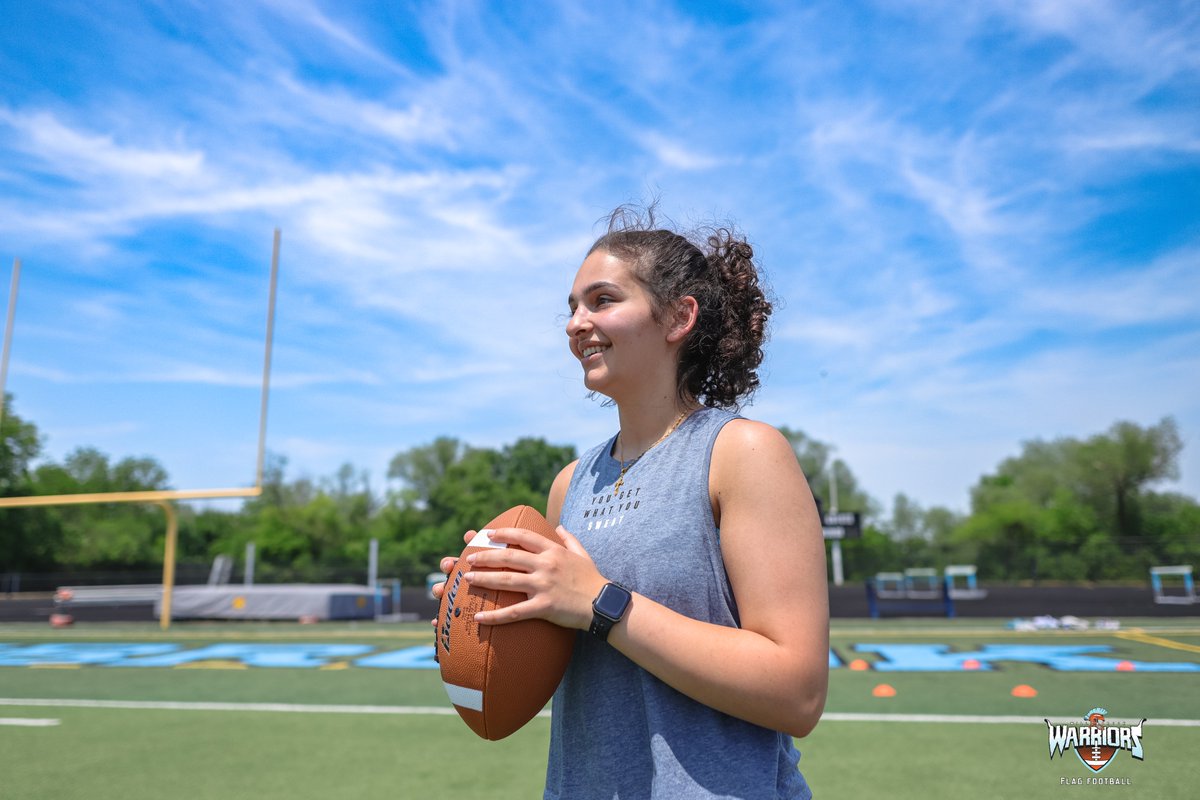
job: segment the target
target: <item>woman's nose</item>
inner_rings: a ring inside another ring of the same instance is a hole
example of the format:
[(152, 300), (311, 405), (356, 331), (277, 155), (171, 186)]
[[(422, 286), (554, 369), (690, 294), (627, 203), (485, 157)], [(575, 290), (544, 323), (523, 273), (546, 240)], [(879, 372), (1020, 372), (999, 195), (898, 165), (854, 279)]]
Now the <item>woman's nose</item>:
[(566, 325), (566, 334), (570, 337), (575, 338), (581, 331), (585, 330), (588, 324), (586, 309), (581, 305), (575, 309), (569, 318)]

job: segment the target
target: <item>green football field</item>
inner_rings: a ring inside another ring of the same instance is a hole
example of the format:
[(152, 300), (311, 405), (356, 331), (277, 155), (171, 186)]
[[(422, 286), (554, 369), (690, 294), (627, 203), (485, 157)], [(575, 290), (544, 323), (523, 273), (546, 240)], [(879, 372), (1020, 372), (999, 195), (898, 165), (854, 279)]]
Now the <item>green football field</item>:
[[(543, 715), (507, 740), (489, 743), (476, 738), (448, 706), (437, 672), (408, 657), (429, 644), (431, 634), (423, 624), (178, 624), (166, 633), (151, 625), (93, 624), (58, 630), (39, 625), (0, 625), (0, 799), (256, 798), (436, 797), (448, 791), (499, 799), (540, 797), (550, 724)], [(1197, 791), (1196, 753), (1200, 751), (1200, 618), (1177, 620), (1124, 620), (1120, 632), (1012, 632), (995, 620), (834, 621), (827, 715), (812, 735), (801, 741), (802, 769), (818, 797), (1037, 798), (1101, 792), (1108, 797), (1193, 798)], [(1121, 750), (1096, 778), (1115, 782), (1101, 789), (1081, 782), (1094, 775), (1071, 750), (1051, 758), (1045, 718), (1066, 725), (1098, 706), (1108, 710), (1111, 724), (1144, 719), (1141, 761)]]

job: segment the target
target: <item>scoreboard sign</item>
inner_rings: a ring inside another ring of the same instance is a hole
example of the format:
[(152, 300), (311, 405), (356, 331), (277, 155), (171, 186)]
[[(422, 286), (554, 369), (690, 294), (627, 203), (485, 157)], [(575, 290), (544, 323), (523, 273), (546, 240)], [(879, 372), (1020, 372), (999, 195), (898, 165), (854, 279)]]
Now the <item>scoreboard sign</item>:
[(824, 539), (839, 540), (849, 538), (861, 538), (861, 512), (829, 512), (821, 514)]

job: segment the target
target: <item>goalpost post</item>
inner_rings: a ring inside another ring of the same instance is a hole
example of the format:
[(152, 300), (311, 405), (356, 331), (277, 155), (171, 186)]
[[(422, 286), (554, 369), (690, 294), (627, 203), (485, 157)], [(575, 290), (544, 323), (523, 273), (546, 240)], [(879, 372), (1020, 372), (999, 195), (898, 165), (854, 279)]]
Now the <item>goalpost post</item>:
[[(0, 498), (0, 508), (109, 503), (146, 503), (161, 506), (166, 516), (167, 528), (164, 546), (163, 585), (160, 625), (163, 630), (169, 629), (171, 618), (171, 605), (174, 583), (177, 536), (177, 516), (171, 501), (261, 496), (265, 457), (265, 442), (278, 268), (280, 245), (280, 228), (275, 228), (270, 273), (268, 307), (265, 340), (255, 481), (252, 487), (181, 490), (159, 490), (26, 496)], [(3, 417), (7, 370), (21, 261), (17, 258), (14, 263), (0, 373), (0, 423)]]

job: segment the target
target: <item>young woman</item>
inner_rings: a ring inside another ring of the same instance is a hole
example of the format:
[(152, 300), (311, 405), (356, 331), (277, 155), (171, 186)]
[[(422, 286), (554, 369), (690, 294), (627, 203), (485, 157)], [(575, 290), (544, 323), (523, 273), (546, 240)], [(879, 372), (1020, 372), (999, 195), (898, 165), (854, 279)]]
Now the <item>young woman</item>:
[(580, 631), (567, 673), (554, 698), (545, 798), (552, 800), (665, 798), (808, 798), (792, 737), (807, 736), (821, 716), (827, 689), (828, 613), (824, 547), (814, 501), (789, 443), (775, 428), (731, 414), (756, 387), (769, 304), (761, 291), (750, 245), (728, 229), (716, 229), (695, 240), (654, 226), (653, 212), (640, 216), (619, 208), (577, 272), (571, 291), (566, 332), (587, 388), (611, 399), (619, 411), (619, 432), (562, 470), (549, 493), (547, 518), (559, 527), (561, 546), (519, 529), (498, 529), (493, 539), (522, 548), (492, 549), (473, 555), (471, 566), (505, 570), (468, 572), (464, 578), (480, 587), (524, 592), (528, 600), (478, 618), (481, 623), (498, 625), (540, 617)]

